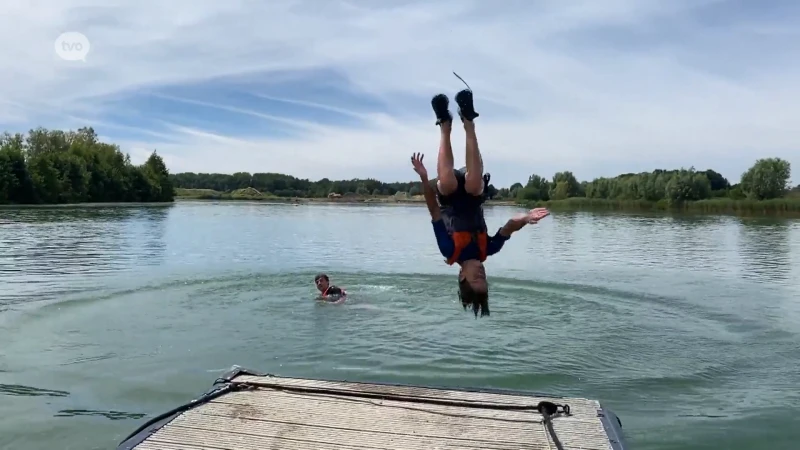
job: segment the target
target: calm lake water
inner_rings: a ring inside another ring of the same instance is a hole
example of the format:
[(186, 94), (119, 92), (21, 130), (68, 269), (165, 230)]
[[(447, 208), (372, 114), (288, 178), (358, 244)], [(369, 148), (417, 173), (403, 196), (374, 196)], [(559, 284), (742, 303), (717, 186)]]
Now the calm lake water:
[[(526, 389), (599, 399), (621, 417), (630, 447), (636, 449), (797, 449), (800, 372), (800, 222), (726, 217), (681, 217), (561, 213), (515, 235), (487, 265), (491, 286), (492, 317), (476, 320), (457, 305), (454, 268), (446, 266), (438, 254), (426, 210), (417, 206), (301, 206), (231, 203), (182, 202), (170, 207), (125, 207), (0, 209), (0, 449), (110, 449), (145, 420), (204, 393), (219, 374), (235, 364), (283, 375), (444, 385)], [(347, 305), (335, 306), (314, 303), (313, 274), (323, 270), (352, 293)], [(489, 227), (499, 227), (516, 209), (497, 206), (486, 211)]]

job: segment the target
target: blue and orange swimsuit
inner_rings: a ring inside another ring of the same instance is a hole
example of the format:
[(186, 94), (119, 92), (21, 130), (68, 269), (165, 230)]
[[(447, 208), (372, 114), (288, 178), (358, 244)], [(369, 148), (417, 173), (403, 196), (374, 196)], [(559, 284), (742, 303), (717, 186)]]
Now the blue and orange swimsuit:
[(456, 170), (455, 174), (458, 181), (458, 187), (455, 192), (447, 196), (443, 196), (437, 191), (437, 196), (442, 212), (442, 218), (432, 223), (438, 246), (441, 253), (446, 259), (447, 264), (461, 263), (468, 260), (477, 259), (483, 262), (489, 256), (495, 254), (501, 250), (504, 244), (509, 238), (501, 235), (499, 230), (492, 236), (488, 235), (484, 217), (482, 204), (485, 200), (485, 196), (475, 196), (465, 192), (465, 175), (463, 171)]

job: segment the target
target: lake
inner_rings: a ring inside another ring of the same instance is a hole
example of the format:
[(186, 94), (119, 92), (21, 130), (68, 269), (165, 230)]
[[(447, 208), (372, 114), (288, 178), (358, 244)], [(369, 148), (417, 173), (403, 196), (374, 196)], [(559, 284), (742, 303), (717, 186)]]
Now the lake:
[[(110, 449), (144, 421), (200, 395), (223, 372), (235, 364), (281, 375), (438, 385), (525, 389), (598, 399), (620, 416), (632, 449), (791, 449), (800, 439), (796, 416), (800, 394), (800, 221), (732, 217), (559, 213), (519, 232), (487, 263), (492, 317), (478, 319), (461, 308), (456, 295), (456, 269), (445, 265), (437, 250), (426, 209), (418, 206), (305, 206), (186, 201), (169, 207), (71, 207), (0, 209), (0, 449)], [(351, 293), (347, 304), (336, 306), (314, 302), (313, 275), (320, 270)], [(490, 228), (497, 228), (519, 208), (495, 207), (485, 210)]]

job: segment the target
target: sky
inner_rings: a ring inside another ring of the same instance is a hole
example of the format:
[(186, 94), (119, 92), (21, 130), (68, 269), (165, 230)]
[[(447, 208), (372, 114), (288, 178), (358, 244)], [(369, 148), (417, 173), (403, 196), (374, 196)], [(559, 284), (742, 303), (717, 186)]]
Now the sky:
[[(414, 152), (426, 153), (429, 170), (434, 171), (439, 136), (429, 99), (439, 92), (448, 94), (455, 114), (454, 95), (465, 86), (452, 74), (457, 71), (473, 88), (477, 112), (476, 127), (485, 165), (495, 185), (506, 186), (535, 174), (550, 177), (557, 171), (570, 170), (581, 180), (663, 168), (715, 169), (734, 182), (759, 157), (782, 157), (800, 169), (800, 2), (789, 0), (427, 0), (5, 0), (0, 21), (0, 131), (23, 132), (35, 127), (72, 129), (91, 125), (105, 141), (116, 143), (138, 163), (156, 149), (172, 172), (278, 172), (311, 179), (377, 178), (383, 181), (414, 180), (409, 157)], [(84, 60), (69, 60), (79, 52), (76, 40), (55, 42), (65, 32), (82, 33), (90, 43)], [(464, 133), (458, 123), (452, 133), (457, 167), (464, 164)]]

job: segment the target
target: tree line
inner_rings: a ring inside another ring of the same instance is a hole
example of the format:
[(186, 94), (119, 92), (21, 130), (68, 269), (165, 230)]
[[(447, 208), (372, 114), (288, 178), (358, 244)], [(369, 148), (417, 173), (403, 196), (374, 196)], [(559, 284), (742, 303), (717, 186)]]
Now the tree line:
[[(419, 181), (394, 182), (388, 183), (373, 179), (332, 180), (325, 178), (315, 181), (278, 173), (187, 173), (170, 174), (161, 157), (154, 151), (143, 165), (134, 165), (118, 146), (100, 141), (92, 128), (65, 131), (37, 128), (25, 134), (0, 134), (0, 203), (30, 204), (39, 203), (124, 202), (168, 202), (174, 199), (174, 188), (214, 190), (225, 193), (252, 187), (264, 194), (282, 197), (321, 198), (331, 194), (369, 196), (388, 196), (400, 193), (416, 195), (422, 193)], [(778, 158), (760, 159), (742, 175), (740, 183), (734, 184), (714, 170), (697, 171), (693, 168), (622, 174), (615, 177), (603, 177), (581, 182), (569, 171), (558, 172), (550, 179), (533, 173), (525, 183), (516, 183), (508, 188), (499, 189), (490, 184), (486, 192), (489, 198), (530, 202), (544, 202), (580, 198), (622, 201), (645, 201), (675, 206), (683, 203), (714, 198), (766, 200), (784, 197), (792, 191), (800, 193), (800, 186), (789, 189), (791, 170), (789, 161)]]
[(129, 155), (122, 153), (117, 145), (101, 142), (92, 127), (72, 131), (50, 130), (39, 128), (31, 130), (26, 135), (5, 133), (0, 136), (0, 204), (46, 204), (120, 202), (171, 202), (174, 198), (174, 190), (168, 169), (160, 156), (154, 151), (143, 165), (135, 165), (131, 163)]
[[(222, 192), (229, 192), (241, 189), (253, 188), (264, 194), (281, 197), (316, 198), (324, 198), (331, 194), (369, 196), (390, 196), (399, 193), (406, 193), (410, 195), (417, 195), (421, 193), (421, 185), (419, 181), (395, 182), (383, 182), (373, 179), (330, 180), (326, 178), (316, 181), (302, 179), (289, 175), (277, 173), (254, 173), (240, 172), (232, 174), (185, 172), (170, 175), (173, 184), (176, 188), (189, 189), (207, 189)], [(493, 185), (490, 190), (497, 192)]]
[[(734, 184), (714, 170), (699, 171), (692, 169), (665, 170), (661, 169), (650, 172), (624, 174), (611, 178), (603, 177), (581, 182), (569, 171), (558, 172), (550, 180), (533, 173), (525, 184), (517, 183), (508, 188), (498, 189), (491, 184), (487, 190), (488, 198), (527, 201), (542, 201), (563, 200), (575, 197), (612, 200), (633, 200), (655, 202), (665, 202), (669, 205), (677, 205), (686, 202), (715, 198), (765, 200), (784, 196), (789, 192), (790, 162), (777, 158), (768, 158), (759, 160), (742, 175), (740, 183)], [(333, 193), (343, 195), (352, 194), (365, 196), (394, 195), (399, 192), (417, 195), (421, 193), (420, 182), (399, 182), (387, 183), (372, 179), (332, 180), (324, 178), (317, 182), (277, 173), (254, 173), (240, 172), (233, 174), (203, 173), (181, 173), (169, 175), (176, 188), (197, 189), (207, 189), (224, 192), (253, 187), (263, 193), (283, 197), (320, 198)]]
[[(570, 171), (557, 172), (550, 180), (535, 174), (531, 175), (525, 184), (517, 183), (506, 189), (501, 189), (497, 196), (529, 201), (542, 202), (580, 197), (603, 200), (661, 202), (669, 206), (678, 206), (684, 203), (715, 198), (726, 198), (734, 200), (768, 200), (784, 197), (792, 191), (789, 186), (791, 167), (788, 161), (778, 158), (764, 158), (756, 161), (753, 166), (743, 173), (739, 183), (733, 184), (719, 173), (713, 170), (698, 171), (693, 168), (673, 170), (655, 170), (651, 172), (629, 173), (610, 178), (606, 177), (597, 178), (589, 182), (579, 182)], [(800, 191), (800, 185), (793, 190)]]

